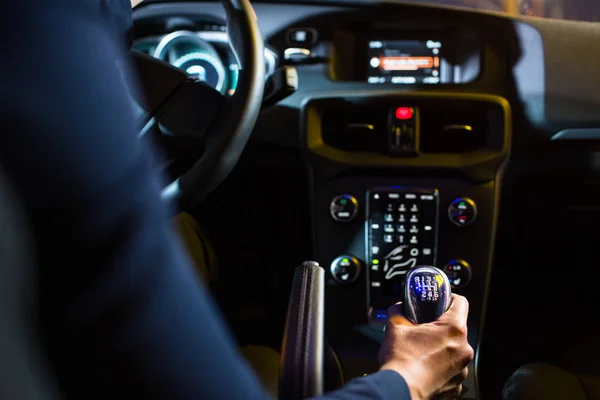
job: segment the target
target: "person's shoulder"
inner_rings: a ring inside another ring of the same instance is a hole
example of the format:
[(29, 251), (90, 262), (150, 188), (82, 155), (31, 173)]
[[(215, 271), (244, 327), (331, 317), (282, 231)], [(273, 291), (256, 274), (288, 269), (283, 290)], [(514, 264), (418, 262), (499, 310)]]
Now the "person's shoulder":
[(107, 35), (107, 28), (100, 15), (94, 12), (93, 8), (86, 2), (71, 0), (19, 0), (10, 2), (5, 8), (3, 4), (3, 24), (0, 24), (0, 34), (13, 39), (6, 45), (12, 47), (22, 46), (22, 52), (32, 48), (54, 48), (77, 42), (85, 33), (92, 32), (96, 35)]
[(49, 14), (61, 14), (64, 18), (81, 17), (92, 19), (98, 19), (97, 13), (94, 13), (94, 8), (98, 9), (98, 6), (94, 7), (90, 1), (80, 0), (20, 0), (7, 2), (3, 7), (3, 14), (8, 15), (16, 16), (17, 20), (6, 20), (7, 23), (15, 23), (19, 21), (30, 21)]

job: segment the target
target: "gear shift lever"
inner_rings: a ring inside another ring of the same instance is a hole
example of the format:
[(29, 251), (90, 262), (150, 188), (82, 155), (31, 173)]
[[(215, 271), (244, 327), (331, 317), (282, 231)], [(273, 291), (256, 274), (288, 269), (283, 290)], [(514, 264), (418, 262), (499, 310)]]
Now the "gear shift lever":
[(414, 324), (419, 324), (433, 322), (446, 312), (451, 303), (451, 286), (445, 273), (441, 270), (437, 268), (429, 266), (419, 266), (412, 269), (407, 273), (404, 286), (404, 309), (406, 317)]

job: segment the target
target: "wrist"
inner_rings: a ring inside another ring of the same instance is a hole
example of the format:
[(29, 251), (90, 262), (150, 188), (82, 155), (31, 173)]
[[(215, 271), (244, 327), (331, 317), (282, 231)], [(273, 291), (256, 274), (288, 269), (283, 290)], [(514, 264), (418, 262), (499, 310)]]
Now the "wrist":
[(381, 365), (380, 371), (389, 370), (393, 371), (397, 373), (403, 378), (407, 385), (411, 396), (411, 400), (426, 400), (425, 391), (424, 391), (419, 384), (419, 380), (416, 378), (416, 374), (411, 373), (410, 369), (404, 365), (392, 362)]

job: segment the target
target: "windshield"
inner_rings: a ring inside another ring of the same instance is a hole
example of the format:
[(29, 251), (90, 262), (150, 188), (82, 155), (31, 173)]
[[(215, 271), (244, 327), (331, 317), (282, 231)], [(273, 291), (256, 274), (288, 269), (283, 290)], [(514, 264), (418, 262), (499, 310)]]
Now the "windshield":
[(411, 2), (459, 6), (477, 9), (508, 13), (514, 15), (518, 14), (537, 17), (586, 21), (600, 21), (600, 0), (411, 0)]

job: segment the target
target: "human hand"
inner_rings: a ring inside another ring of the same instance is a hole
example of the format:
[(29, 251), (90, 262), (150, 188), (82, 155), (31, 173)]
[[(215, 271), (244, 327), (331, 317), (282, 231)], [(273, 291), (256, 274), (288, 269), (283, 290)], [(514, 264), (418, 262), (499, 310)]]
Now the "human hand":
[(413, 400), (418, 400), (436, 398), (452, 398), (458, 396), (463, 388), (461, 384), (466, 378), (468, 373), (467, 366), (474, 356), (474, 352), (467, 340), (467, 321), (469, 305), (465, 297), (453, 294), (451, 307), (437, 321), (428, 324), (414, 325), (404, 317), (401, 305), (392, 306), (388, 311), (388, 320), (385, 331), (385, 337), (379, 353), (379, 359), (382, 370), (392, 370), (398, 372), (406, 381)]

